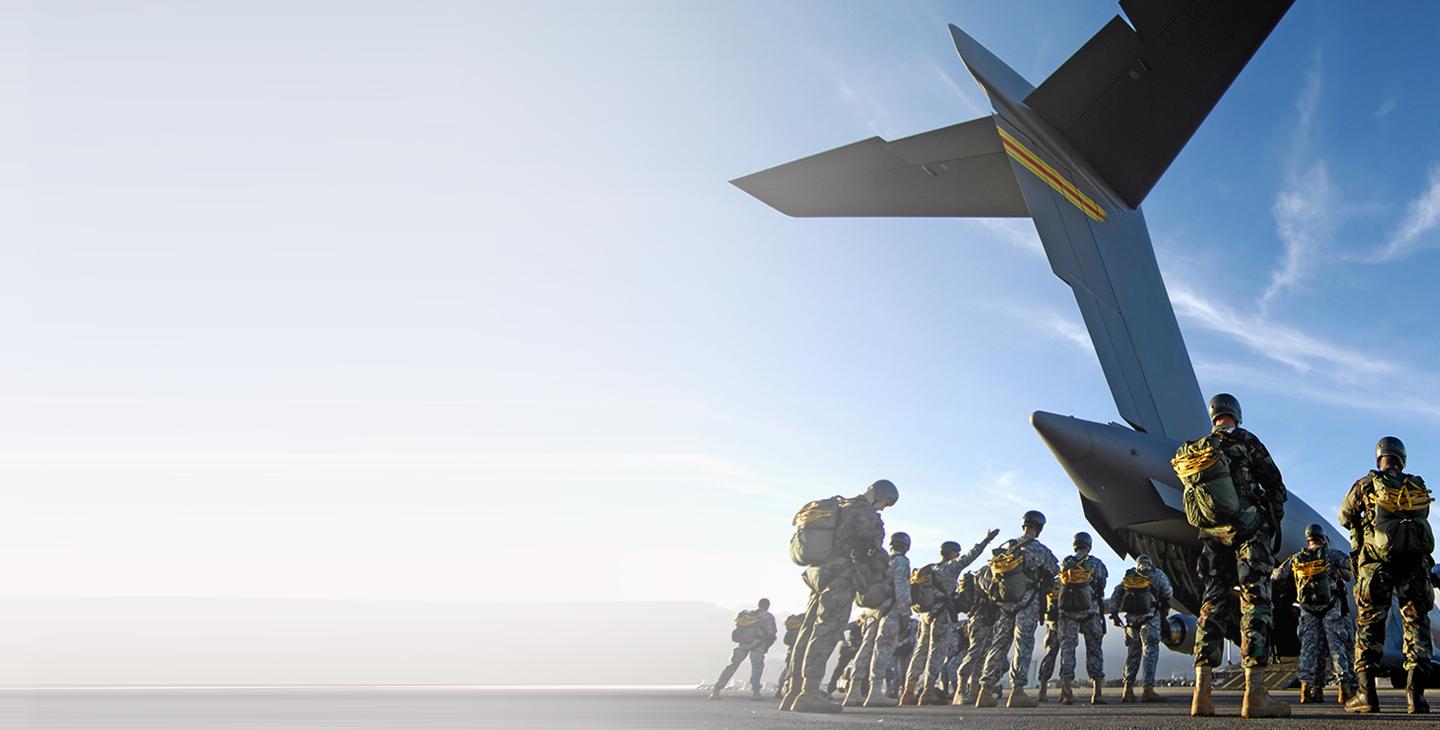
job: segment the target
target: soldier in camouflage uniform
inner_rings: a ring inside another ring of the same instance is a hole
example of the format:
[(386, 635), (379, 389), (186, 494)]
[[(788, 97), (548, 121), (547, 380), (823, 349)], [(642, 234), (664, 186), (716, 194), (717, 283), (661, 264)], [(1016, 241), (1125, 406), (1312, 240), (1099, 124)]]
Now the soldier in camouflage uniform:
[[(1037, 703), (1023, 691), (1034, 649), (1034, 636), (1043, 606), (1043, 600), (1053, 584), (1059, 565), (1053, 553), (1037, 540), (1045, 524), (1044, 514), (1031, 510), (1022, 517), (1023, 536), (1008, 541), (995, 550), (990, 562), (992, 594), (999, 612), (993, 628), (994, 639), (987, 653), (981, 679), (982, 687), (976, 698), (976, 707), (995, 707), (998, 683), (1008, 668), (1011, 686), (1007, 707), (1034, 707)], [(1009, 655), (1012, 643), (1016, 649), (1013, 664)], [(1017, 567), (1002, 572), (1009, 564)]]
[(947, 541), (941, 547), (941, 561), (937, 567), (934, 580), (943, 590), (940, 605), (923, 614), (915, 650), (908, 670), (906, 684), (900, 704), (945, 704), (936, 686), (937, 680), (951, 654), (956, 650), (954, 635), (950, 629), (954, 614), (949, 604), (963, 572), (998, 534), (998, 530), (991, 530), (982, 541), (973, 546), (970, 551), (961, 555), (959, 542)]
[(974, 603), (967, 617), (967, 637), (969, 645), (958, 669), (959, 690), (952, 700), (952, 704), (970, 706), (975, 704), (979, 689), (979, 681), (985, 658), (993, 639), (993, 627), (998, 609), (989, 597), (990, 576), (988, 566), (983, 566), (975, 575), (976, 593)]
[[(1061, 684), (1060, 703), (1069, 705), (1073, 702), (1072, 684), (1075, 676), (1076, 654), (1080, 634), (1085, 637), (1086, 671), (1092, 687), (1091, 705), (1107, 704), (1102, 695), (1104, 680), (1103, 649), (1102, 644), (1105, 631), (1103, 607), (1108, 571), (1102, 562), (1090, 553), (1094, 541), (1087, 532), (1075, 534), (1072, 545), (1075, 552), (1062, 563), (1060, 577), (1062, 595), (1058, 625), (1060, 636), (1060, 678)], [(1084, 610), (1066, 610), (1064, 592), (1076, 588), (1074, 581), (1082, 578), (1086, 579), (1080, 587), (1088, 589), (1087, 604)]]
[(804, 622), (796, 642), (794, 667), (779, 709), (800, 712), (836, 713), (844, 710), (840, 704), (831, 702), (823, 696), (826, 664), (844, 632), (858, 591), (865, 587), (856, 584), (859, 575), (882, 574), (887, 564), (884, 552), (884, 527), (879, 512), (898, 502), (898, 489), (886, 479), (872, 483), (861, 496), (841, 500), (832, 557), (819, 565), (808, 567), (803, 576), (811, 591)]
[(1322, 703), (1327, 669), (1321, 662), (1324, 647), (1328, 646), (1334, 663), (1343, 703), (1353, 696), (1355, 687), (1348, 627), (1348, 604), (1344, 595), (1346, 582), (1351, 576), (1349, 556), (1345, 553), (1331, 548), (1323, 526), (1311, 523), (1306, 529), (1307, 547), (1288, 558), (1272, 573), (1272, 580), (1295, 584), (1299, 614), (1298, 636), (1301, 644), (1298, 672), (1300, 683), (1300, 703)]
[[(1243, 717), (1289, 717), (1290, 705), (1271, 699), (1264, 683), (1264, 670), (1270, 659), (1268, 639), (1272, 623), (1272, 609), (1270, 577), (1276, 562), (1274, 553), (1283, 519), (1284, 504), (1288, 495), (1280, 473), (1264, 444), (1252, 433), (1238, 426), (1242, 421), (1240, 405), (1234, 396), (1222, 393), (1211, 399), (1209, 409), (1215, 434), (1225, 445), (1225, 453), (1231, 456), (1230, 471), (1242, 504), (1251, 503), (1256, 509), (1258, 521), (1252, 535), (1236, 534), (1230, 541), (1212, 536), (1202, 540), (1200, 571), (1204, 586), (1201, 609), (1197, 620), (1194, 653), (1197, 677), (1190, 715), (1207, 716), (1215, 714), (1211, 698), (1212, 670), (1222, 662), (1227, 628), (1238, 618), (1246, 682), (1241, 711)], [(1240, 586), (1238, 606), (1234, 586)]]
[[(824, 693), (827, 699), (836, 691), (839, 681), (851, 667), (853, 660), (859, 653), (863, 639), (867, 617), (863, 613), (861, 618), (855, 620), (846, 625), (843, 639), (839, 644), (839, 654)], [(860, 675), (851, 673), (849, 677), (847, 687), (856, 685)]]
[(1430, 578), (1434, 540), (1428, 520), (1430, 494), (1420, 477), (1403, 473), (1406, 457), (1404, 444), (1396, 437), (1384, 437), (1376, 446), (1378, 471), (1372, 471), (1353, 485), (1340, 505), (1340, 523), (1351, 532), (1352, 556), (1356, 569), (1354, 592), (1358, 611), (1355, 666), (1361, 688), (1345, 706), (1346, 712), (1380, 712), (1375, 684), (1385, 644), (1386, 623), (1393, 597), (1399, 603), (1403, 634), (1404, 665), (1407, 671), (1407, 704), (1410, 713), (1428, 713), (1429, 707), (1423, 693), (1433, 650), (1429, 614), (1435, 603)]
[[(884, 680), (896, 664), (896, 649), (909, 622), (911, 614), (911, 600), (909, 584), (910, 564), (907, 555), (912, 540), (906, 532), (895, 532), (890, 539), (891, 557), (887, 577), (892, 586), (892, 595), (889, 603), (873, 610), (874, 618), (867, 626), (860, 651), (855, 658), (851, 681), (847, 689), (845, 706), (889, 707), (898, 703), (884, 693)], [(862, 683), (855, 680), (868, 675), (868, 692), (862, 695), (858, 688)]]
[(1046, 634), (1043, 645), (1045, 651), (1039, 663), (1037, 673), (1037, 682), (1038, 686), (1036, 698), (1037, 702), (1047, 702), (1048, 683), (1054, 675), (1060, 648), (1060, 635), (1058, 626), (1059, 616), (1059, 584), (1046, 595), (1043, 617), (1046, 630)]
[(761, 597), (755, 610), (742, 612), (736, 619), (736, 629), (732, 635), (737, 641), (729, 663), (722, 671), (708, 699), (717, 700), (743, 661), (748, 658), (751, 665), (750, 685), (752, 692), (752, 700), (761, 700), (760, 690), (766, 653), (777, 637), (777, 628), (774, 616), (768, 610), (771, 601)]
[[(1135, 565), (1116, 586), (1110, 598), (1112, 623), (1125, 630), (1127, 656), (1123, 679), (1122, 703), (1135, 703), (1134, 686), (1138, 675), (1142, 675), (1143, 689), (1139, 701), (1145, 703), (1162, 703), (1169, 700), (1154, 690), (1161, 640), (1161, 631), (1168, 617), (1173, 591), (1167, 575), (1154, 565), (1149, 555), (1138, 555)], [(1149, 597), (1139, 596), (1140, 611), (1125, 611), (1127, 594), (1143, 590)], [(1124, 621), (1118, 614), (1125, 612)], [(1143, 654), (1143, 676), (1141, 670)]]
[(953, 702), (954, 697), (959, 691), (959, 666), (969, 646), (968, 634), (968, 619), (957, 615), (951, 624), (951, 629), (954, 636), (952, 643), (954, 650), (945, 663), (941, 673), (942, 692), (948, 702)]
[(795, 644), (804, 618), (804, 614), (794, 614), (787, 617), (784, 625), (786, 630), (782, 640), (786, 650), (786, 656), (785, 663), (777, 683), (775, 699), (780, 699), (783, 695), (786, 684), (791, 672)]

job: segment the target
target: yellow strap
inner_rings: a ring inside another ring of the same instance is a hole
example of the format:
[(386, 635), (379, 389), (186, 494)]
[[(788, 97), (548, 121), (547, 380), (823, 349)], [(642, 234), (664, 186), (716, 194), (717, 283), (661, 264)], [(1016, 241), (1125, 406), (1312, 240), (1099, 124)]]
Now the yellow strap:
[(1186, 454), (1178, 455), (1171, 460), (1172, 467), (1178, 476), (1183, 477), (1199, 473), (1214, 466), (1220, 459), (1221, 451), (1208, 443), (1205, 447)]
[(796, 514), (793, 520), (793, 525), (797, 527), (803, 526), (815, 521), (828, 518), (834, 515), (835, 510), (817, 505), (812, 505), (804, 508)]
[(1373, 498), (1376, 503), (1393, 512), (1420, 510), (1434, 502), (1429, 489), (1419, 485), (1407, 478), (1400, 482), (1399, 487), (1392, 487), (1383, 480), (1379, 479), (1374, 480), (1374, 493)]
[(989, 564), (994, 575), (1002, 575), (1010, 572), (1022, 566), (1024, 562), (1024, 555), (1018, 552), (1011, 552), (1007, 551), (995, 556), (990, 559)]
[(1122, 580), (1122, 586), (1127, 589), (1143, 589), (1151, 587), (1151, 580), (1143, 575), (1138, 573), (1133, 574), (1127, 574)]
[(1329, 569), (1329, 562), (1325, 557), (1310, 561), (1294, 561), (1292, 564), (1292, 571), (1297, 580), (1302, 583), (1307, 581), (1317, 576), (1325, 574)]
[(1059, 577), (1062, 584), (1067, 585), (1078, 585), (1090, 583), (1093, 575), (1092, 571), (1077, 567), (1073, 567), (1062, 570)]

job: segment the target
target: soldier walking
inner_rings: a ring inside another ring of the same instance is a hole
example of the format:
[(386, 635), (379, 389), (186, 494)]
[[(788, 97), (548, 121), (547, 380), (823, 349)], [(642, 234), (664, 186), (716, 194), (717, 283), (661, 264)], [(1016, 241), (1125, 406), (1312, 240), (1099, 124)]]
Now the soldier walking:
[(791, 545), (792, 561), (808, 567), (803, 576), (811, 592), (801, 630), (796, 643), (794, 665), (779, 709), (800, 712), (834, 713), (843, 711), (841, 704), (829, 702), (823, 695), (826, 665), (848, 622), (857, 592), (863, 592), (864, 586), (856, 585), (861, 576), (882, 574), (887, 562), (883, 551), (884, 527), (879, 512), (898, 502), (898, 490), (889, 480), (879, 480), (868, 487), (863, 494), (849, 499), (837, 497), (809, 503), (793, 519), (797, 529)]
[[(1022, 516), (1022, 536), (1005, 542), (997, 549), (988, 564), (991, 574), (991, 596), (998, 610), (993, 630), (994, 637), (987, 653), (981, 679), (982, 686), (976, 698), (976, 707), (995, 707), (999, 681), (1008, 668), (1011, 686), (1007, 707), (1035, 707), (1037, 702), (1023, 691), (1034, 649), (1034, 636), (1043, 606), (1043, 599), (1053, 584), (1059, 565), (1053, 553), (1037, 540), (1045, 524), (1045, 515), (1033, 509)], [(1012, 644), (1015, 649), (1014, 662), (1008, 657)]]
[[(1110, 598), (1112, 607), (1111, 621), (1125, 631), (1127, 653), (1122, 698), (1123, 704), (1136, 702), (1134, 687), (1138, 674), (1143, 681), (1143, 691), (1139, 698), (1141, 703), (1161, 703), (1169, 700), (1154, 690), (1161, 640), (1161, 633), (1168, 618), (1173, 591), (1168, 576), (1160, 569), (1154, 566), (1150, 556), (1141, 554), (1137, 557), (1135, 567), (1128, 569)], [(1126, 615), (1123, 621), (1120, 616), (1121, 611)]]
[(765, 655), (777, 637), (777, 628), (775, 618), (768, 610), (771, 602), (766, 598), (760, 598), (756, 609), (739, 612), (735, 620), (735, 628), (732, 632), (732, 640), (736, 642), (729, 664), (722, 670), (708, 699), (717, 700), (743, 661), (748, 657), (751, 667), (750, 685), (753, 701), (761, 700), (761, 680), (763, 675)]
[(1306, 527), (1306, 547), (1285, 560), (1273, 573), (1271, 580), (1293, 582), (1300, 612), (1298, 631), (1300, 643), (1299, 679), (1301, 703), (1322, 703), (1327, 670), (1322, 661), (1322, 650), (1328, 646), (1335, 669), (1342, 703), (1348, 702), (1355, 693), (1356, 682), (1351, 659), (1350, 633), (1348, 629), (1348, 602), (1344, 594), (1346, 582), (1352, 578), (1349, 556), (1343, 552), (1332, 548), (1322, 525), (1312, 524)]
[(1077, 646), (1081, 634), (1085, 638), (1086, 671), (1092, 687), (1091, 705), (1106, 704), (1102, 692), (1104, 682), (1103, 643), (1105, 628), (1102, 602), (1109, 573), (1102, 562), (1090, 554), (1094, 541), (1087, 532), (1078, 532), (1071, 543), (1075, 554), (1064, 558), (1059, 574), (1059, 618), (1057, 624), (1060, 636), (1060, 703), (1068, 705), (1073, 703), (1072, 685), (1075, 674)]
[[(1241, 715), (1247, 718), (1290, 716), (1290, 705), (1271, 699), (1264, 683), (1264, 671), (1270, 660), (1269, 634), (1272, 624), (1271, 575), (1276, 563), (1274, 552), (1278, 546), (1287, 492), (1279, 471), (1265, 446), (1254, 434), (1242, 428), (1241, 405), (1233, 395), (1222, 393), (1212, 398), (1208, 407), (1214, 429), (1211, 436), (1194, 443), (1208, 448), (1219, 461), (1210, 462), (1213, 467), (1228, 463), (1227, 481), (1232, 482), (1226, 518), (1231, 522), (1223, 525), (1203, 525), (1200, 571), (1204, 586), (1201, 609), (1197, 621), (1194, 653), (1197, 675), (1191, 710), (1191, 716), (1213, 716), (1212, 671), (1223, 660), (1226, 626), (1233, 626), (1238, 614), (1245, 681)], [(1219, 502), (1195, 503), (1189, 501), (1192, 488), (1186, 485), (1188, 519), (1192, 509), (1219, 512)]]
[(1419, 476), (1403, 473), (1407, 451), (1399, 438), (1384, 436), (1376, 445), (1377, 468), (1354, 483), (1341, 504), (1340, 524), (1351, 532), (1352, 557), (1356, 576), (1354, 591), (1358, 610), (1355, 667), (1361, 689), (1345, 706), (1346, 712), (1379, 712), (1376, 680), (1385, 643), (1386, 623), (1394, 595), (1399, 604), (1403, 635), (1404, 666), (1408, 673), (1406, 691), (1408, 710), (1412, 715), (1430, 712), (1423, 692), (1432, 654), (1431, 629), (1428, 615), (1435, 602), (1430, 581), (1434, 540), (1428, 516), (1432, 495)]

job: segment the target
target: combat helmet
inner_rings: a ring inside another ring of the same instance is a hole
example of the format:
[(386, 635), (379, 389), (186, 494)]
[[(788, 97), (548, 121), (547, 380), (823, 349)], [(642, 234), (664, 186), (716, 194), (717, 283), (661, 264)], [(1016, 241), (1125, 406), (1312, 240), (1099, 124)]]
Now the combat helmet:
[(1399, 460), (1401, 470), (1405, 467), (1407, 458), (1405, 444), (1397, 437), (1391, 436), (1387, 436), (1380, 439), (1376, 446), (1376, 461), (1378, 467), (1381, 457), (1389, 455)]
[(877, 505), (883, 503), (892, 506), (898, 502), (898, 489), (890, 480), (882, 479), (871, 484), (866, 491), (866, 495)]
[(911, 537), (906, 532), (894, 532), (890, 538), (890, 545), (892, 549), (896, 549), (902, 552), (908, 552), (912, 545)]
[(1211, 423), (1214, 424), (1216, 418), (1222, 415), (1229, 415), (1234, 418), (1237, 425), (1243, 422), (1240, 403), (1236, 397), (1228, 393), (1220, 393), (1211, 398), (1209, 402), (1209, 412)]
[(1071, 546), (1078, 550), (1082, 548), (1089, 550), (1093, 548), (1093, 537), (1087, 532), (1082, 531), (1075, 534)]
[(1306, 527), (1304, 533), (1307, 541), (1328, 542), (1328, 537), (1322, 525), (1316, 523), (1312, 523)]
[(960, 555), (961, 547), (959, 543), (954, 541), (945, 541), (940, 548), (942, 555), (947, 554)]
[(1037, 510), (1029, 510), (1022, 517), (1022, 525), (1029, 524), (1033, 524), (1042, 528), (1046, 525), (1046, 519), (1043, 513)]

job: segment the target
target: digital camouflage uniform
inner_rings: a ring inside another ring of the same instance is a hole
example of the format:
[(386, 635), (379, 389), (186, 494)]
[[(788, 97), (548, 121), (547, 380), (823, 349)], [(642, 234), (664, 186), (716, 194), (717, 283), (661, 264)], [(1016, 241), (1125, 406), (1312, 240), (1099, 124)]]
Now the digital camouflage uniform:
[(777, 628), (775, 618), (770, 612), (758, 609), (743, 611), (739, 615), (758, 619), (758, 624), (740, 630), (740, 638), (744, 640), (737, 642), (729, 662), (720, 675), (715, 686), (717, 690), (725, 688), (743, 661), (748, 657), (751, 665), (750, 687), (754, 690), (759, 691), (764, 669), (764, 662), (766, 653), (777, 637)]
[[(1288, 496), (1280, 473), (1268, 451), (1254, 434), (1238, 426), (1228, 431), (1219, 427), (1215, 430), (1230, 444), (1238, 444), (1243, 457), (1231, 461), (1231, 472), (1243, 502), (1255, 504), (1260, 519), (1255, 534), (1232, 545), (1225, 545), (1214, 539), (1204, 539), (1199, 566), (1204, 587), (1200, 612), (1197, 619), (1194, 658), (1196, 666), (1218, 667), (1222, 663), (1227, 629), (1238, 619), (1242, 665), (1247, 668), (1267, 666), (1269, 659), (1268, 637), (1273, 621), (1270, 578), (1276, 562), (1272, 543), (1283, 520), (1283, 506)], [(1234, 589), (1240, 587), (1238, 605)]]
[(1402, 644), (1405, 669), (1427, 669), (1433, 651), (1428, 613), (1435, 604), (1429, 574), (1434, 560), (1429, 556), (1403, 563), (1381, 560), (1372, 549), (1373, 513), (1369, 505), (1376, 473), (1372, 471), (1354, 484), (1341, 503), (1340, 524), (1350, 530), (1357, 563), (1354, 590), (1357, 608), (1354, 668), (1358, 672), (1369, 672), (1371, 668), (1379, 670), (1385, 643), (1385, 627), (1393, 596), (1399, 602), (1402, 625)]
[(1059, 596), (1058, 584), (1046, 597), (1046, 605), (1043, 615), (1046, 631), (1045, 638), (1043, 644), (1044, 652), (1038, 666), (1037, 673), (1037, 683), (1042, 687), (1046, 686), (1055, 673), (1056, 663), (1060, 651), (1059, 612), (1058, 602)]
[(1064, 682), (1073, 681), (1075, 674), (1076, 656), (1079, 636), (1083, 634), (1085, 640), (1087, 677), (1092, 680), (1103, 680), (1104, 672), (1102, 643), (1105, 632), (1105, 620), (1102, 603), (1109, 574), (1103, 563), (1092, 555), (1086, 555), (1082, 561), (1075, 562), (1075, 566), (1092, 572), (1090, 581), (1091, 601), (1089, 609), (1083, 612), (1060, 611), (1058, 623), (1060, 638), (1060, 679)]
[(985, 659), (994, 636), (993, 627), (998, 610), (987, 594), (990, 580), (988, 566), (984, 566), (977, 572), (976, 581), (978, 588), (975, 603), (967, 617), (967, 636), (969, 644), (958, 670), (961, 687), (977, 678), (984, 666)]
[(966, 553), (937, 564), (935, 582), (942, 590), (942, 601), (934, 610), (921, 614), (921, 625), (907, 674), (906, 686), (915, 688), (918, 692), (935, 686), (940, 673), (949, 657), (957, 650), (956, 638), (950, 626), (954, 616), (950, 609), (948, 598), (955, 591), (964, 570), (981, 554), (989, 540), (983, 540)]
[[(1161, 607), (1169, 605), (1174, 592), (1167, 575), (1158, 566), (1146, 570), (1132, 569), (1148, 578), (1151, 584), (1149, 589), (1153, 598), (1151, 609), (1143, 614), (1125, 613), (1124, 618), (1127, 655), (1123, 677), (1124, 683), (1134, 686), (1139, 674), (1142, 686), (1154, 686), (1161, 644)], [(1110, 602), (1118, 615), (1125, 588), (1118, 581), (1110, 598)]]
[(1332, 601), (1327, 605), (1316, 606), (1299, 603), (1299, 620), (1297, 633), (1300, 643), (1298, 678), (1302, 683), (1322, 685), (1326, 683), (1327, 671), (1321, 662), (1328, 646), (1337, 681), (1342, 686), (1353, 686), (1356, 681), (1353, 668), (1350, 625), (1345, 596), (1345, 583), (1337, 571), (1348, 571), (1350, 563), (1347, 553), (1324, 546), (1302, 550), (1288, 558), (1275, 569), (1271, 580), (1294, 582), (1293, 566), (1296, 561), (1308, 562), (1324, 558), (1329, 562), (1330, 572), (1318, 579), (1330, 581)]
[(846, 695), (858, 692), (857, 678), (868, 676), (871, 696), (878, 695), (883, 687), (885, 679), (896, 665), (896, 648), (900, 644), (911, 617), (911, 599), (909, 583), (910, 563), (906, 555), (897, 553), (891, 555), (887, 578), (892, 584), (892, 597), (889, 604), (873, 611), (875, 619), (867, 623), (861, 647), (854, 660), (851, 683)]
[(835, 535), (835, 556), (820, 565), (807, 568), (804, 574), (806, 584), (811, 590), (804, 621), (796, 643), (791, 684), (800, 681), (800, 694), (820, 695), (824, 688), (826, 665), (850, 620), (851, 611), (863, 572), (861, 568), (878, 560), (882, 563), (874, 572), (883, 572), (884, 550), (884, 526), (879, 513), (867, 499), (857, 498), (841, 499), (839, 520)]
[[(1019, 547), (1024, 559), (1023, 569), (1030, 577), (1031, 587), (1023, 599), (1015, 603), (995, 603), (998, 610), (993, 630), (994, 638), (987, 652), (981, 678), (982, 684), (988, 688), (996, 687), (1008, 668), (1012, 689), (1025, 686), (1034, 648), (1034, 634), (1044, 607), (1044, 596), (1049, 590), (1059, 567), (1058, 561), (1050, 550), (1037, 540), (1029, 540)], [(1017, 538), (1002, 544), (996, 552), (1009, 549), (1021, 543), (1024, 538)], [(1012, 645), (1015, 649), (1015, 658), (1012, 663), (1009, 656)]]
[[(839, 681), (844, 675), (847, 669), (850, 669), (854, 659), (858, 654), (861, 648), (865, 628), (863, 624), (865, 617), (860, 618), (846, 625), (843, 639), (839, 645), (839, 654), (826, 688), (827, 694), (835, 691)], [(860, 675), (851, 673), (848, 683), (853, 686)]]
[(946, 659), (941, 672), (941, 681), (944, 691), (952, 695), (958, 686), (958, 669), (969, 644), (967, 635), (968, 623), (966, 618), (962, 617), (951, 623), (950, 628), (953, 638), (951, 642), (953, 650)]

